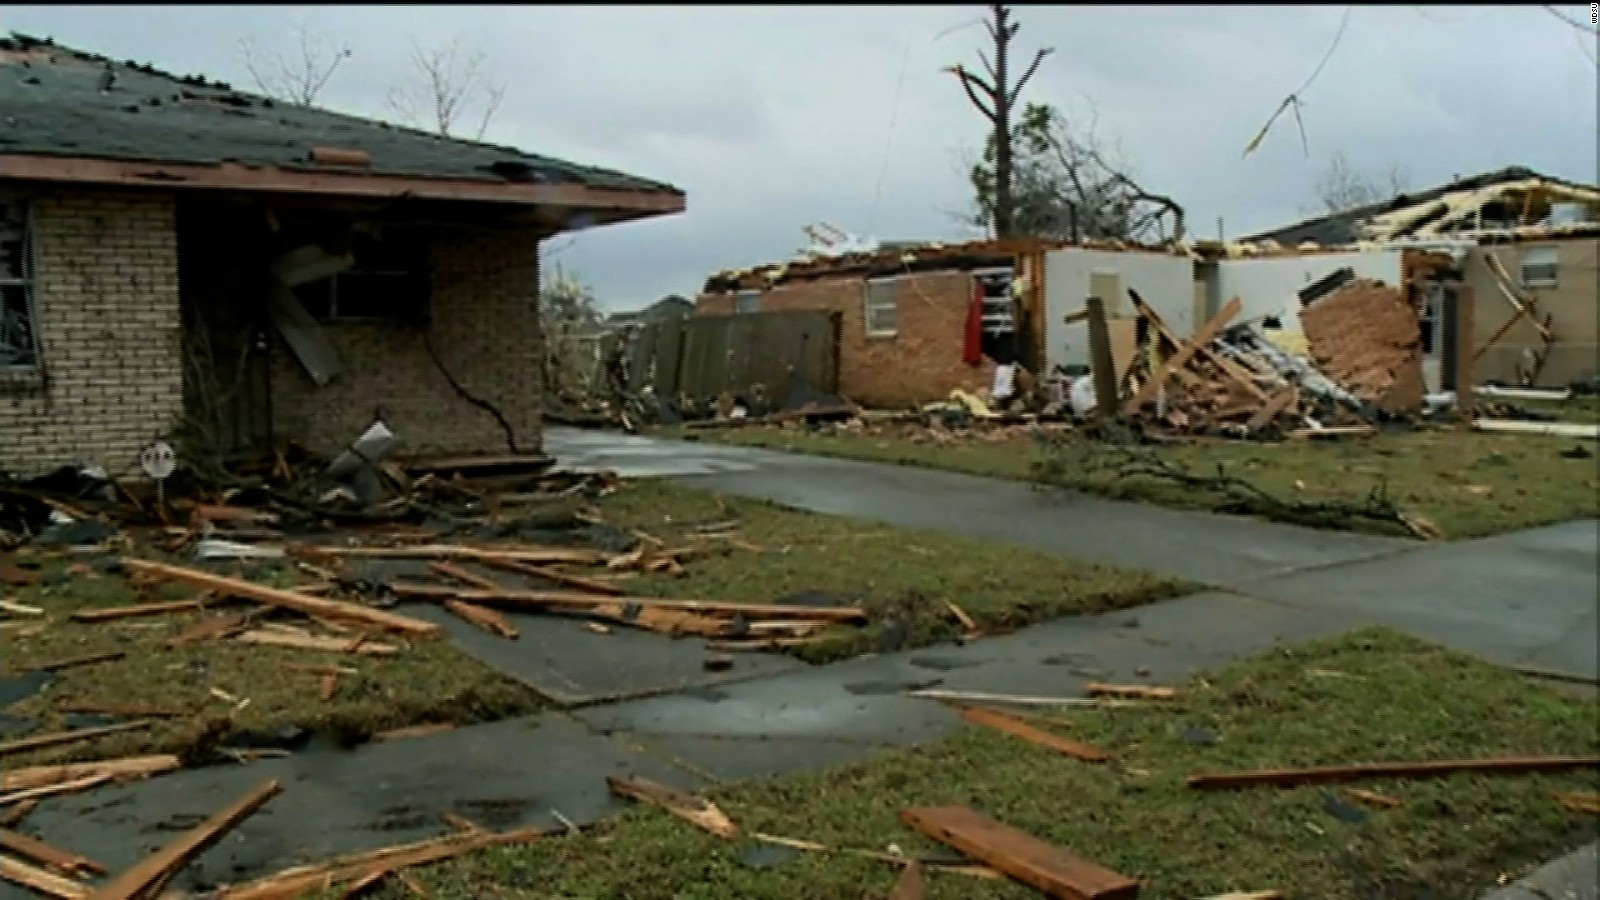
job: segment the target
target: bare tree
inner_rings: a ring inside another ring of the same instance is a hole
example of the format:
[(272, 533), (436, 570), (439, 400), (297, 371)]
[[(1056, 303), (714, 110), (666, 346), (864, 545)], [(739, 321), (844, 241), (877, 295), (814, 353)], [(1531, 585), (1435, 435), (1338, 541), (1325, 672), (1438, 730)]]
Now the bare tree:
[[(1144, 190), (1133, 177), (1132, 167), (1120, 148), (1109, 146), (1098, 132), (1098, 117), (1091, 109), (1076, 128), (1069, 128), (1067, 120), (1048, 104), (1028, 104), (1022, 111), (1013, 134), (1012, 234), (1063, 240), (1124, 240), (1151, 243), (1181, 239), (1185, 233), (1184, 210), (1173, 199)], [(970, 220), (981, 226), (994, 220), (997, 200), (997, 155), (992, 139), (983, 159), (970, 170), (976, 207)]]
[(1316, 185), (1316, 193), (1325, 213), (1334, 214), (1387, 201), (1405, 192), (1405, 179), (1397, 166), (1391, 166), (1383, 181), (1355, 169), (1342, 153), (1335, 153), (1326, 172)]
[(430, 128), (443, 137), (453, 136), (458, 121), (474, 102), (481, 104), (474, 139), (481, 139), (503, 100), (505, 85), (490, 82), (484, 72), (488, 57), (483, 52), (465, 52), (458, 41), (452, 41), (448, 46), (429, 51), (415, 44), (411, 54), (418, 82), (391, 90), (388, 100), (395, 113), (414, 126)]
[(306, 106), (313, 105), (338, 69), (352, 54), (351, 48), (330, 38), (325, 34), (313, 32), (303, 21), (295, 26), (297, 54), (291, 58), (278, 51), (268, 55), (261, 50), (252, 37), (240, 42), (244, 63), (258, 89), (265, 95)]
[(1010, 77), (1010, 44), (1020, 26), (1010, 20), (1010, 8), (1002, 4), (993, 4), (989, 6), (990, 16), (984, 23), (993, 43), (993, 61), (980, 50), (979, 57), (988, 78), (974, 74), (958, 64), (944, 69), (958, 78), (969, 100), (991, 124), (994, 179), (992, 195), (992, 227), (996, 238), (1004, 239), (1014, 235), (1013, 175), (1014, 143), (1012, 116), (1021, 91), (1053, 48), (1044, 48), (1036, 51), (1032, 61), (1014, 82)]

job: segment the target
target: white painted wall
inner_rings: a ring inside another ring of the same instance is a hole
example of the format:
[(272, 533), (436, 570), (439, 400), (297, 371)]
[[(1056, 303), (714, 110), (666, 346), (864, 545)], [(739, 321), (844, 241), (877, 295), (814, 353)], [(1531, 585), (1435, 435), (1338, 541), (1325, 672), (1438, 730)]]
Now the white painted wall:
[(1376, 279), (1396, 287), (1402, 285), (1402, 250), (1372, 250), (1284, 257), (1222, 260), (1216, 265), (1216, 286), (1210, 294), (1217, 305), (1212, 312), (1233, 297), (1241, 299), (1242, 312), (1234, 321), (1242, 321), (1267, 316), (1278, 316), (1284, 329), (1295, 332), (1300, 330), (1298, 314), (1300, 304), (1296, 294), (1310, 284), (1340, 268), (1350, 267), (1357, 277)]
[(1085, 324), (1064, 325), (1063, 318), (1083, 308), (1090, 289), (1090, 275), (1097, 270), (1118, 273), (1122, 290), (1117, 298), (1107, 298), (1107, 315), (1131, 317), (1134, 313), (1125, 291), (1131, 287), (1175, 330), (1184, 336), (1192, 332), (1195, 288), (1194, 263), (1186, 257), (1152, 253), (1063, 248), (1045, 253), (1045, 339), (1047, 368), (1052, 369), (1058, 365), (1088, 365), (1089, 359), (1087, 332)]

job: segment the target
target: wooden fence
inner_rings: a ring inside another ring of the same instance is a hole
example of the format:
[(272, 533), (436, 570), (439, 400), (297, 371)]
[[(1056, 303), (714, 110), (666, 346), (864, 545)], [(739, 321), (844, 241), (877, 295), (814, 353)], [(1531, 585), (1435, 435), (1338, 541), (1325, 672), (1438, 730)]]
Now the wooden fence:
[(647, 324), (615, 338), (626, 341), (630, 392), (637, 394), (649, 386), (657, 397), (707, 400), (726, 392), (736, 395), (749, 395), (751, 388), (759, 384), (770, 402), (781, 405), (798, 384), (830, 395), (838, 392), (838, 313), (816, 309), (715, 316), (699, 316)]

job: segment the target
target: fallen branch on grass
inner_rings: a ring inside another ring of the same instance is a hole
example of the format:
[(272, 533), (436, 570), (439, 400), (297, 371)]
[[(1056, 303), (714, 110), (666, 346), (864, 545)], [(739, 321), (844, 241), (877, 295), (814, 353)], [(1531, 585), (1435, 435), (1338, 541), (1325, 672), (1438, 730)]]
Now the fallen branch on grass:
[(1414, 778), (1442, 776), (1463, 772), (1513, 774), (1586, 768), (1600, 768), (1600, 756), (1553, 756), (1549, 757), (1514, 757), (1468, 760), (1453, 760), (1360, 764), (1356, 765), (1297, 769), (1278, 769), (1219, 774), (1191, 775), (1187, 780), (1188, 786), (1198, 789), (1220, 789), (1266, 785), (1289, 787), (1301, 785), (1341, 782), (1375, 778)]
[(1071, 486), (1079, 477), (1106, 475), (1118, 482), (1146, 478), (1175, 483), (1191, 490), (1212, 492), (1224, 498), (1217, 511), (1261, 516), (1272, 520), (1323, 528), (1339, 528), (1355, 521), (1395, 524), (1422, 539), (1438, 539), (1437, 529), (1415, 516), (1408, 516), (1389, 498), (1387, 480), (1380, 480), (1360, 502), (1286, 500), (1228, 472), (1219, 462), (1214, 475), (1203, 475), (1133, 444), (1108, 442), (1093, 444), (1095, 451), (1069, 454), (1060, 449), (1035, 464), (1035, 476), (1046, 483)]

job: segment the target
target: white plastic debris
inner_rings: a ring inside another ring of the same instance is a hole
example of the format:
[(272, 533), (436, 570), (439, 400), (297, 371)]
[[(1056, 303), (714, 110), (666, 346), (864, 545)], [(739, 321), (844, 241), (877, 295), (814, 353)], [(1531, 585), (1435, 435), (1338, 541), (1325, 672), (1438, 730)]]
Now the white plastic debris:
[(1095, 409), (1097, 404), (1096, 395), (1092, 377), (1085, 374), (1072, 382), (1068, 391), (1068, 402), (1075, 416), (1081, 418), (1085, 417)]
[(344, 477), (360, 469), (363, 464), (370, 465), (380, 461), (399, 445), (399, 438), (380, 420), (375, 422), (359, 437), (328, 467), (327, 474), (334, 477)]

